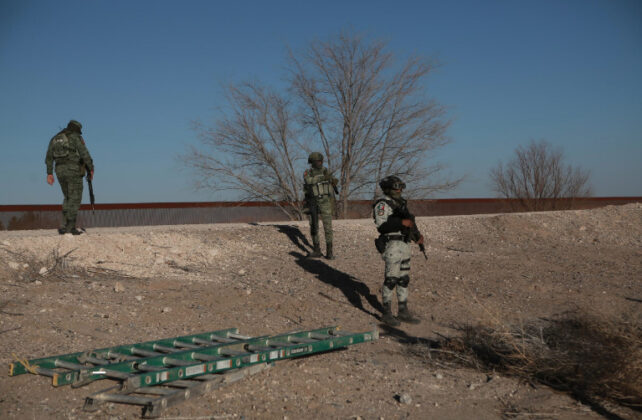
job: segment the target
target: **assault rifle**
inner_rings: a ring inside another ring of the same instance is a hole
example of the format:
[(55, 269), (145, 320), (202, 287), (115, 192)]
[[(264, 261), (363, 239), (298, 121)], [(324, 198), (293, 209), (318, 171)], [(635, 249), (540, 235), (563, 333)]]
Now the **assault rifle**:
[(95, 212), (95, 198), (94, 194), (92, 181), (91, 176), (91, 172), (88, 166), (84, 166), (86, 167), (87, 174), (86, 177), (89, 191), (91, 208), (92, 210), (92, 214), (96, 213)]
[[(412, 227), (403, 227), (402, 233), (414, 242), (418, 242), (422, 236), (416, 224), (415, 220), (415, 216), (410, 213), (407, 207), (406, 201), (403, 199), (403, 204), (396, 207), (393, 212), (393, 215), (402, 219), (408, 219), (412, 221)], [(428, 259), (425, 249), (425, 245), (423, 243), (418, 245), (426, 260)]]
[(318, 215), (319, 211), (317, 198), (313, 194), (309, 194), (307, 198), (310, 213), (311, 235), (314, 236), (318, 235), (319, 227), (319, 219)]

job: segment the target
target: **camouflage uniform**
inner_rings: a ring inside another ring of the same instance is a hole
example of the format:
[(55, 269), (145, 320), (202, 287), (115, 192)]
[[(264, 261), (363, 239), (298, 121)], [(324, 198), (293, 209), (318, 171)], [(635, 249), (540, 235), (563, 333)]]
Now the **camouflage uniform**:
[[(333, 241), (332, 218), (335, 205), (334, 188), (337, 184), (338, 180), (330, 174), (326, 167), (318, 164), (316, 168), (314, 162), (323, 161), (323, 157), (319, 152), (315, 152), (310, 155), (308, 162), (313, 166), (304, 172), (304, 189), (306, 198), (309, 202), (310, 198), (315, 197), (317, 202), (319, 218), (322, 222), (325, 236), (326, 248), (326, 256), (329, 260), (334, 258), (333, 249)], [(313, 243), (313, 252), (308, 256), (317, 257), (321, 256), (320, 247), (319, 229), (314, 233), (310, 214), (310, 221), (311, 235)]]
[(72, 120), (65, 129), (54, 136), (50, 141), (45, 161), (47, 169), (47, 174), (52, 176), (55, 162), (55, 173), (64, 196), (62, 210), (64, 225), (58, 232), (62, 233), (68, 232), (77, 233), (76, 220), (82, 198), (83, 186), (83, 178), (86, 168), (92, 173), (94, 169), (93, 161), (86, 146), (81, 134), (81, 125), (76, 121)]
[[(378, 230), (381, 235), (379, 239), (384, 246), (382, 257), (385, 263), (385, 276), (381, 291), (384, 310), (383, 321), (391, 325), (399, 325), (398, 319), (410, 323), (415, 323), (419, 321), (411, 315), (407, 307), (410, 264), (411, 256), (411, 246), (409, 237), (400, 217), (393, 214), (397, 207), (406, 206), (406, 201), (401, 196), (395, 197), (391, 196), (388, 188), (384, 188), (385, 184), (381, 186), (385, 192), (383, 196), (377, 199), (373, 207), (373, 217)], [(397, 318), (392, 316), (391, 309), (393, 294), (395, 287), (399, 309)], [(401, 183), (404, 188), (406, 184)]]

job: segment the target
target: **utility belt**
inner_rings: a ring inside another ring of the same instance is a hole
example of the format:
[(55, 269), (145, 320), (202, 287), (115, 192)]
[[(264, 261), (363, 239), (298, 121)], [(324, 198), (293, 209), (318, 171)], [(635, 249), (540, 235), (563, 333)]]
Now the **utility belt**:
[(375, 239), (375, 245), (378, 252), (382, 254), (385, 250), (386, 246), (389, 241), (397, 240), (402, 241), (407, 243), (411, 241), (408, 236), (401, 234), (383, 234)]
[(406, 235), (400, 234), (386, 234), (388, 235), (383, 235), (386, 240), (386, 241), (397, 240), (403, 241), (407, 243), (410, 242), (410, 238)]

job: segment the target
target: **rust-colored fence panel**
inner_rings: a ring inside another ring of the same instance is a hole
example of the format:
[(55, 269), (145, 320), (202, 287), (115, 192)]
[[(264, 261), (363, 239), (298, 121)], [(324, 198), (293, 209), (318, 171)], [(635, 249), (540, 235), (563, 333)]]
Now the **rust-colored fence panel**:
[[(101, 227), (224, 223), (239, 223), (284, 221), (288, 220), (287, 215), (274, 204), (262, 202), (179, 202), (177, 203), (129, 203), (97, 204), (93, 213), (88, 205), (82, 205), (79, 214), (78, 225), (82, 227)], [(516, 212), (520, 204), (516, 200), (496, 199), (472, 199), (454, 199), (412, 200), (409, 205), (412, 212), (418, 216), (431, 216)], [(0, 205), (0, 230), (53, 229), (59, 227), (61, 222), (61, 205)], [(572, 209), (585, 209), (611, 205), (620, 205), (635, 202), (642, 202), (642, 197), (595, 197), (578, 199), (562, 204), (561, 208), (572, 205)], [(348, 214), (348, 218), (364, 218), (371, 217), (372, 201), (351, 201)]]

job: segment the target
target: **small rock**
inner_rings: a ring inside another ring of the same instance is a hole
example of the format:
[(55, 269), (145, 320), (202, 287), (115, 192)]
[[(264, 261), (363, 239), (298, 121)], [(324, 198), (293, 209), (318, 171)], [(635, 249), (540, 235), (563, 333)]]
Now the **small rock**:
[(162, 313), (166, 313), (171, 312), (171, 308), (169, 307), (164, 307), (161, 311)]
[(412, 400), (412, 399), (408, 394), (404, 393), (396, 396), (397, 401), (403, 404), (411, 404)]
[(23, 264), (23, 268), (25, 268), (25, 269), (29, 267), (29, 264), (25, 263)]
[(138, 295), (134, 297), (136, 298), (135, 299), (140, 302), (141, 300), (142, 302), (143, 296)]
[(247, 295), (249, 295), (253, 292), (252, 291), (251, 289), (247, 289), (246, 292)]
[(244, 269), (242, 269), (238, 271), (238, 274), (242, 276), (246, 274), (246, 270)]
[(435, 373), (435, 378), (439, 379), (443, 379), (443, 374), (439, 373), (437, 373), (436, 375)]
[(9, 261), (8, 264), (11, 269), (18, 270), (20, 266), (19, 264), (13, 261)]
[(38, 280), (37, 280), (33, 283), (36, 285), (42, 285), (42, 282)]
[(41, 267), (40, 271), (39, 269), (39, 274), (44, 276), (48, 271), (49, 270), (45, 267)]
[(122, 283), (117, 281), (114, 287), (114, 291), (117, 292), (124, 292), (125, 289)]

